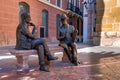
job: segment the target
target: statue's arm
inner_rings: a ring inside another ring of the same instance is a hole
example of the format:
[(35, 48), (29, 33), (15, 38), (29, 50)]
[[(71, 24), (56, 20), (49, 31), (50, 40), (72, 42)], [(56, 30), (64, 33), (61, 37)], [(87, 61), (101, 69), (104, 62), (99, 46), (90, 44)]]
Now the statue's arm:
[(36, 38), (35, 37), (35, 35), (30, 33), (29, 30), (28, 30), (23, 26), (21, 26), (21, 30), (22, 34), (23, 34), (28, 37), (32, 39)]
[(35, 35), (36, 29), (36, 27), (34, 23), (30, 23), (30, 26), (33, 26), (32, 35)]
[(64, 38), (64, 36), (61, 36), (57, 37), (58, 40), (60, 40)]
[(72, 33), (72, 37), (73, 41), (75, 40), (77, 36), (78, 30), (73, 27), (75, 26), (72, 26), (72, 31), (73, 29)]
[(63, 39), (64, 37), (65, 39), (65, 35), (63, 35), (60, 31), (58, 31), (57, 38), (59, 40)]

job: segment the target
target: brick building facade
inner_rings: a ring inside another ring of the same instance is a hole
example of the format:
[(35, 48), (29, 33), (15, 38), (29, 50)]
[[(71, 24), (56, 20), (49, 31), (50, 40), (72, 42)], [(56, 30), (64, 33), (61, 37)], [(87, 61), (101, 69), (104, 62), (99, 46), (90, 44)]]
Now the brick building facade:
[[(57, 41), (56, 38), (56, 26), (60, 26), (59, 19), (61, 14), (65, 13), (70, 17), (69, 22), (72, 21), (71, 24), (73, 25), (79, 30), (78, 37), (82, 35), (81, 31), (82, 29), (82, 19), (80, 15), (82, 15), (82, 5), (79, 4), (82, 4), (82, 0), (1, 0), (0, 5), (0, 45), (14, 45), (16, 40), (16, 31), (17, 25), (18, 25), (20, 21), (20, 16), (19, 16), (22, 12), (26, 12), (25, 11), (30, 13), (32, 20), (36, 25), (38, 29), (37, 37), (45, 37), (50, 41)], [(69, 4), (70, 2), (70, 6)]]
[(70, 23), (68, 24), (74, 25), (74, 27), (78, 29), (78, 34), (77, 38), (79, 42), (87, 43), (91, 43), (91, 42), (96, 45), (110, 45), (115, 46), (120, 44), (119, 42), (120, 32), (119, 33), (120, 27), (119, 29), (120, 24), (119, 15), (120, 1), (118, 0), (73, 0), (6, 0), (1, 0), (0, 7), (0, 45), (10, 45), (15, 44), (16, 38), (16, 28), (20, 21), (20, 17), (19, 16), (22, 12), (26, 11), (29, 12), (32, 18), (32, 22), (34, 22), (38, 28), (38, 33), (35, 35), (38, 37), (46, 37), (48, 41), (56, 42), (57, 40), (56, 41), (57, 26), (60, 26), (60, 16), (62, 13), (66, 13), (67, 14), (69, 18), (68, 22)]

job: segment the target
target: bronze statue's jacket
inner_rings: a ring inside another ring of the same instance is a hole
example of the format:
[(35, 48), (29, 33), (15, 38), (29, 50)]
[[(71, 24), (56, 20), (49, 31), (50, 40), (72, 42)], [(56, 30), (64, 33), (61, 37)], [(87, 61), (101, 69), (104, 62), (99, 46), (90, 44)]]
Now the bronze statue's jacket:
[(62, 26), (59, 28), (58, 27), (58, 32), (57, 39), (61, 42), (74, 42), (77, 35), (77, 30), (75, 30), (74, 26), (70, 25), (66, 26), (68, 27)]
[(16, 49), (21, 50), (22, 50), (26, 49), (24, 50), (28, 49), (27, 50), (31, 49), (32, 43), (32, 39), (36, 38), (35, 37), (34, 34), (30, 33), (29, 29), (26, 28), (25, 24), (19, 24), (16, 31)]

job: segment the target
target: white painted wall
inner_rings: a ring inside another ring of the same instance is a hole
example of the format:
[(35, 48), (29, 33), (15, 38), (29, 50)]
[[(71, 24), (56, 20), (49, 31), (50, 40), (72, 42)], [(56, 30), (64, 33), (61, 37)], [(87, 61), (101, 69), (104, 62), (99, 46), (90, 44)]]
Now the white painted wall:
[[(88, 41), (88, 13), (86, 8), (84, 4), (83, 15), (83, 43), (87, 43)], [(85, 3), (85, 1), (88, 2), (88, 0), (84, 0)]]

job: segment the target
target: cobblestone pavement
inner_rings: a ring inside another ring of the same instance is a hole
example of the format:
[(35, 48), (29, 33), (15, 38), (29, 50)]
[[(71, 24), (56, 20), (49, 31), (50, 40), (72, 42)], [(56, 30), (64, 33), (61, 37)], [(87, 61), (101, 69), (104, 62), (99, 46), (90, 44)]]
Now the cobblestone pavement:
[(56, 54), (56, 56), (59, 56), (59, 59), (54, 61), (51, 61), (50, 68), (50, 72), (39, 71), (38, 68), (38, 62), (36, 58), (36, 56), (31, 56), (32, 60), (29, 61), (30, 69), (31, 67), (30, 72), (26, 73), (17, 73), (15, 70), (15, 61), (14, 57), (10, 58), (11, 59), (7, 58), (4, 61), (1, 57), (0, 65), (0, 69), (5, 68), (13, 69), (13, 71), (9, 71), (1, 72), (0, 75), (0, 80), (120, 80), (120, 53), (119, 48), (111, 47), (104, 47), (98, 46), (94, 47), (89, 47), (81, 49), (78, 49), (79, 55), (78, 53), (78, 58), (81, 63), (79, 66), (75, 66), (72, 64), (64, 62), (61, 62), (61, 58), (62, 54)]

